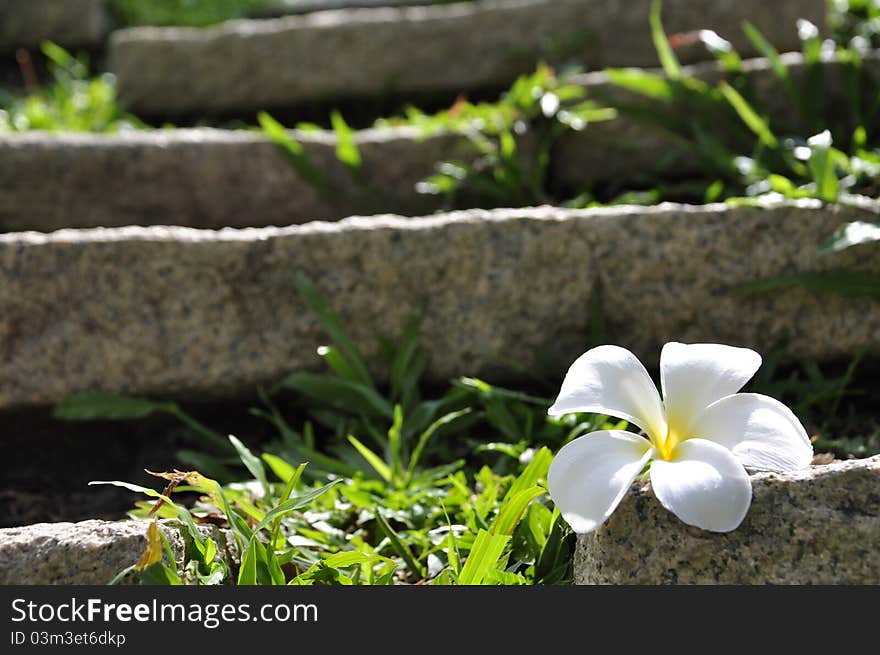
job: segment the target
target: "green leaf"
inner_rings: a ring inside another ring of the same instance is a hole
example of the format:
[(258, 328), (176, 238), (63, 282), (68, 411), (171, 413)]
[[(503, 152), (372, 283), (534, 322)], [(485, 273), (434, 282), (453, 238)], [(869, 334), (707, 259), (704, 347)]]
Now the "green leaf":
[(238, 514), (233, 511), (228, 499), (220, 484), (216, 484), (215, 492), (221, 501), (226, 518), (236, 537), (240, 549), (244, 549), (251, 539), (253, 535), (253, 533), (247, 524)]
[(810, 148), (810, 157), (808, 163), (815, 187), (816, 196), (825, 202), (833, 203), (837, 201), (839, 192), (839, 182), (835, 170), (835, 159), (831, 145), (831, 135), (829, 131), (825, 131), (809, 139), (808, 144)]
[(341, 483), (341, 480), (336, 480), (317, 489), (292, 498), (278, 505), (265, 514), (263, 518), (256, 526), (253, 530), (253, 534), (256, 534), (271, 524), (274, 520), (294, 511), (301, 509), (311, 504), (318, 498), (324, 494), (333, 487)]
[(777, 50), (772, 45), (754, 25), (748, 21), (743, 21), (742, 28), (748, 39), (759, 53), (770, 61), (771, 67), (775, 74), (782, 82), (787, 91), (794, 102), (799, 105), (801, 101), (800, 95), (793, 84), (791, 78), (788, 68), (782, 60)]
[(293, 466), (278, 456), (268, 453), (264, 453), (260, 456), (276, 477), (283, 482), (289, 481), (297, 472), (297, 468)]
[(505, 500), (519, 493), (536, 485), (538, 481), (546, 477), (551, 463), (553, 459), (553, 453), (546, 447), (541, 447), (533, 456), (532, 460), (528, 465), (513, 483), (505, 496)]
[(309, 159), (302, 144), (295, 139), (292, 134), (266, 112), (260, 112), (257, 117), (264, 134), (285, 156), (303, 180), (319, 191), (325, 191), (325, 183), (322, 173)]
[(421, 312), (419, 308), (415, 308), (411, 312), (398, 343), (391, 366), (390, 380), (391, 384), (391, 398), (398, 402), (411, 397), (416, 390), (420, 373), (419, 367), (413, 366), (414, 359), (418, 351), (420, 326), (421, 322)]
[(403, 412), (400, 405), (395, 405), (394, 410), (394, 419), (387, 433), (387, 449), (390, 460), (390, 469), (392, 478), (399, 474), (402, 470), (401, 459), (402, 455), (401, 451), (402, 447), (401, 433), (403, 424)]
[(301, 372), (290, 374), (282, 380), (279, 386), (299, 391), (317, 402), (328, 405), (346, 413), (393, 419), (394, 410), (391, 404), (371, 387), (364, 384), (317, 374)]
[(260, 459), (253, 454), (242, 442), (233, 435), (229, 435), (229, 440), (236, 450), (241, 460), (254, 479), (260, 482), (267, 496), (271, 494), (271, 490), (266, 475), (265, 469)]
[(175, 586), (182, 585), (182, 582), (176, 571), (161, 562), (159, 562), (150, 566), (139, 573), (141, 583), (147, 585)]
[(194, 540), (203, 544), (207, 538), (198, 528), (193, 520), (189, 510), (176, 504), (171, 498), (151, 488), (145, 487), (131, 483), (119, 481), (90, 481), (88, 486), (97, 485), (110, 485), (127, 489), (137, 493), (142, 493), (148, 496), (162, 501), (169, 507), (173, 508), (181, 521), (186, 527), (190, 535)]
[(357, 450), (361, 455), (380, 476), (383, 479), (387, 482), (391, 482), (392, 478), (392, 474), (391, 470), (385, 462), (380, 457), (352, 435), (348, 435), (348, 440)]
[(682, 73), (681, 66), (675, 54), (670, 45), (663, 26), (661, 16), (662, 4), (661, 0), (652, 0), (650, 12), (650, 23), (652, 39), (660, 61), (663, 68), (667, 76), (671, 79), (676, 80), (682, 78)]
[(666, 77), (638, 69), (610, 69), (606, 71), (608, 78), (611, 83), (649, 98), (668, 102), (674, 100), (676, 96), (676, 88), (673, 82)]
[[(353, 371), (357, 374), (358, 381), (373, 388), (373, 382), (365, 363), (358, 350), (343, 327), (339, 317), (326, 301), (312, 281), (306, 276), (297, 272), (294, 276), (294, 282), (301, 296), (324, 328), (328, 332)], [(389, 406), (389, 418), (391, 414)]]
[(324, 561), (324, 565), (335, 568), (345, 568), (357, 564), (372, 564), (383, 561), (393, 563), (393, 560), (374, 553), (366, 553), (355, 550), (353, 551), (344, 551), (328, 556)]
[(416, 469), (423, 452), (428, 443), (431, 439), (440, 429), (453, 423), (458, 419), (472, 413), (472, 408), (466, 408), (458, 411), (448, 413), (435, 421), (421, 434), (416, 446), (411, 455), (408, 467), (406, 479), (407, 483), (412, 480)]
[(331, 115), (331, 125), (337, 138), (336, 154), (337, 158), (351, 170), (354, 174), (359, 174), (362, 166), (362, 159), (355, 138), (355, 133), (348, 125), (345, 121), (340, 112), (334, 110)]
[(378, 525), (389, 541), (393, 549), (404, 562), (409, 570), (417, 579), (424, 579), (424, 573), (408, 547), (390, 525), (377, 507), (375, 514)]
[(270, 553), (258, 539), (253, 538), (248, 545), (242, 557), (237, 584), (241, 586), (247, 586), (277, 584), (284, 584), (284, 577), (274, 557), (270, 557)]
[(482, 584), (490, 572), (494, 570), (510, 538), (508, 535), (492, 534), (482, 528), (477, 534), (466, 561), (458, 577), (458, 585), (477, 585)]
[(850, 247), (861, 244), (880, 241), (880, 223), (871, 223), (860, 221), (855, 221), (846, 224), (838, 228), (830, 238), (819, 246), (819, 253), (824, 254), (842, 251)]
[(794, 287), (801, 287), (817, 293), (830, 293), (853, 298), (880, 298), (880, 276), (831, 271), (833, 272), (814, 272), (780, 276), (744, 284), (734, 288), (732, 292), (750, 294)]
[(53, 417), (65, 420), (118, 420), (143, 418), (157, 412), (169, 412), (169, 403), (158, 403), (143, 399), (102, 392), (85, 392), (73, 394), (68, 396), (53, 408)]
[(491, 526), (491, 533), (498, 535), (511, 535), (521, 520), (523, 513), (532, 501), (545, 493), (545, 488), (538, 486), (534, 486), (517, 492), (512, 495), (508, 494)]
[(317, 350), (318, 354), (336, 374), (341, 379), (354, 382), (359, 382), (361, 378), (359, 372), (353, 368), (340, 349), (334, 346), (320, 346)]
[(758, 136), (759, 140), (766, 146), (774, 149), (778, 147), (778, 142), (764, 119), (760, 117), (742, 95), (725, 81), (719, 83), (718, 88), (749, 129)]

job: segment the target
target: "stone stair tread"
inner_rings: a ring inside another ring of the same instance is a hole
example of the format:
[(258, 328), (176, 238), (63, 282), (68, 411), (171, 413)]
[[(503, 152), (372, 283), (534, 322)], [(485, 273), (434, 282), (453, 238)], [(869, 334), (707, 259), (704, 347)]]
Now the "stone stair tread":
[[(154, 116), (231, 113), (290, 106), (309, 101), (333, 98), (436, 91), (453, 93), (507, 84), (542, 61), (576, 59), (589, 67), (657, 65), (657, 58), (648, 27), (649, 0), (487, 0), (434, 6), (335, 10), (263, 20), (238, 20), (207, 28), (141, 27), (115, 31), (109, 44), (110, 66), (118, 78), (120, 95), (135, 112)], [(826, 9), (824, 0), (772, 3), (750, 0), (733, 3), (695, 3), (688, 0), (668, 0), (664, 5), (665, 23), (668, 33), (711, 27), (722, 33), (745, 55), (756, 53), (740, 29), (742, 19), (751, 20), (780, 51), (799, 48), (795, 20), (803, 17), (823, 27)]]
[[(0, 137), (0, 231), (11, 231), (134, 225), (169, 224), (206, 228), (285, 225), (316, 220), (337, 220), (353, 214), (392, 213), (417, 216), (443, 208), (443, 198), (416, 193), (416, 184), (432, 173), (436, 163), (446, 160), (473, 161), (477, 155), (462, 137), (444, 133), (426, 137), (415, 127), (359, 130), (354, 137), (363, 157), (364, 186), (360, 186), (335, 156), (336, 137), (330, 132), (294, 132), (315, 165), (324, 172), (332, 192), (321, 194), (300, 177), (282, 155), (257, 131), (203, 128), (145, 131), (108, 135), (29, 133)], [(658, 128), (623, 117), (581, 131), (565, 133), (552, 152), (551, 178), (574, 190), (611, 180), (622, 182), (653, 167), (660, 157), (677, 147), (674, 139)], [(799, 117), (766, 59), (744, 60), (743, 67), (762, 107), (772, 108), (773, 129), (796, 130)], [(841, 64), (833, 58), (823, 63), (824, 77), (823, 101), (831, 105), (846, 93)], [(592, 97), (601, 98), (621, 91), (610, 86), (604, 72), (579, 77)], [(720, 69), (713, 63), (702, 63), (686, 70), (708, 82), (718, 78)], [(782, 55), (794, 79), (804, 74), (803, 56), (795, 52)], [(867, 52), (861, 66), (871, 74), (880, 73), (880, 52)], [(679, 160), (677, 173), (699, 172), (697, 159)], [(527, 135), (519, 141), (525, 161), (534, 147)]]
[(835, 269), (874, 274), (880, 272), (880, 260), (864, 257), (860, 247), (818, 258), (815, 248), (841, 224), (876, 216), (863, 210), (804, 200), (756, 207), (664, 205), (580, 210), (553, 208), (473, 210), (413, 219), (396, 216), (360, 217), (281, 228), (201, 230), (178, 227), (135, 227), (0, 235), (0, 408), (49, 405), (74, 392), (93, 390), (194, 399), (231, 397), (252, 392), (256, 385), (275, 382), (287, 372), (325, 368), (315, 351), (328, 337), (296, 294), (291, 275), (298, 270), (312, 278), (341, 316), (381, 381), (377, 336), (396, 337), (414, 305), (423, 307), (423, 344), (431, 358), (427, 379), (441, 384), (459, 375), (481, 375), (503, 383), (519, 383), (523, 369), (560, 371), (584, 350), (590, 323), (590, 299), (598, 279), (603, 283), (608, 340), (626, 345), (650, 363), (666, 341), (711, 341), (745, 345), (766, 352), (788, 335), (790, 357), (825, 359), (849, 356), (862, 349), (877, 355), (880, 308), (876, 302), (790, 289), (756, 295), (731, 294), (732, 286), (778, 275)]
[(605, 525), (592, 534), (580, 536), (574, 560), (576, 584), (846, 584), (851, 585), (880, 584), (880, 557), (874, 546), (880, 539), (880, 496), (876, 493), (880, 479), (880, 455), (865, 459), (840, 461), (785, 473), (757, 473), (752, 475), (753, 502), (742, 526), (727, 534), (715, 534), (687, 526), (662, 507), (647, 486), (635, 485)]
[(0, 53), (14, 52), (18, 48), (37, 48), (44, 41), (51, 41), (66, 48), (96, 48), (101, 46), (109, 33), (110, 23), (104, 0), (0, 0)]

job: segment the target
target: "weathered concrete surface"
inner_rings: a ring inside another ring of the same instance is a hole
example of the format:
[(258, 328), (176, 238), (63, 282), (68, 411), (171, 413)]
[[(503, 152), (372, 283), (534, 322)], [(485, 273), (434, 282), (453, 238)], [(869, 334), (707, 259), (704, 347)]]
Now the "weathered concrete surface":
[(880, 584), (880, 455), (868, 459), (837, 462), (786, 474), (761, 473), (752, 475), (753, 503), (741, 527), (728, 534), (714, 534), (685, 525), (658, 503), (649, 488), (636, 485), (610, 518), (595, 534), (579, 536), (575, 559), (576, 583), (582, 584)]
[(0, 234), (0, 407), (54, 403), (72, 392), (92, 389), (163, 396), (221, 397), (249, 391), (290, 371), (323, 368), (314, 350), (328, 338), (294, 291), (290, 274), (300, 270), (314, 279), (377, 371), (384, 370), (375, 337), (397, 335), (414, 304), (424, 309), (422, 342), (432, 358), (427, 378), (440, 382), (464, 373), (510, 382), (530, 368), (556, 375), (584, 350), (590, 323), (589, 302), (596, 280), (602, 280), (609, 341), (630, 347), (651, 363), (665, 341), (719, 341), (766, 350), (787, 333), (791, 356), (826, 358), (851, 354), (860, 349), (880, 353), (880, 302), (841, 298), (789, 289), (752, 296), (730, 293), (731, 286), (776, 275), (834, 268), (880, 274), (880, 262), (870, 244), (818, 259), (815, 247), (843, 223), (867, 217), (863, 212), (801, 200), (767, 209), (672, 205), (575, 211), (553, 208), (462, 212), (415, 219), (381, 216), (281, 228), (210, 231), (166, 227)]
[(286, 225), (314, 220), (335, 220), (349, 215), (391, 212), (412, 216), (439, 210), (442, 198), (416, 193), (415, 185), (433, 172), (435, 163), (445, 160), (472, 161), (477, 155), (464, 139), (449, 135), (421, 139), (420, 130), (409, 128), (361, 131), (356, 138), (363, 160), (361, 185), (335, 156), (335, 137), (327, 133), (298, 133), (310, 161), (322, 172), (328, 190), (319, 190), (302, 179), (280, 151), (257, 132), (203, 129), (137, 132), (115, 135), (25, 133), (0, 138), (0, 231), (50, 231), (68, 227), (84, 227), (173, 224), (204, 228)]
[[(361, 130), (355, 137), (364, 160), (362, 186), (335, 157), (335, 136), (328, 132), (296, 134), (314, 165), (325, 175), (328, 190), (321, 193), (302, 179), (278, 150), (256, 132), (203, 129), (138, 132), (115, 135), (93, 135), (29, 133), (0, 137), (0, 231), (49, 231), (70, 227), (83, 227), (173, 224), (203, 228), (285, 225), (315, 220), (334, 220), (355, 214), (388, 213), (419, 215), (440, 209), (442, 198), (416, 193), (415, 184), (432, 173), (436, 163), (445, 160), (472, 161), (477, 155), (463, 137), (437, 135), (427, 138), (415, 128)], [(658, 128), (623, 117), (563, 135), (555, 147), (551, 161), (551, 178), (573, 195), (609, 180), (621, 185), (652, 172), (697, 173), (704, 164), (667, 133)], [(765, 58), (744, 61), (745, 74), (762, 107), (772, 109), (772, 127), (780, 133), (811, 134)], [(821, 97), (829, 106), (846, 101), (842, 66), (832, 59), (822, 65)], [(610, 101), (646, 102), (610, 84), (603, 72), (580, 77), (592, 97)], [(711, 83), (722, 75), (715, 64), (700, 64), (687, 71)], [(806, 73), (801, 55), (794, 53), (782, 55), (796, 81)], [(880, 55), (873, 52), (864, 58), (865, 79), (880, 77)], [(532, 160), (533, 141), (528, 133), (520, 138), (519, 150), (525, 166)]]
[[(509, 84), (517, 75), (531, 71), (539, 61), (577, 61), (593, 69), (609, 66), (657, 66), (657, 58), (648, 28), (649, 0), (489, 0), (438, 6), (341, 10), (257, 21), (233, 21), (206, 29), (139, 27), (115, 32), (110, 39), (110, 67), (118, 78), (120, 96), (133, 111), (160, 117), (177, 114), (239, 112), (286, 106), (317, 99), (417, 92), (455, 92)], [(722, 33), (747, 55), (755, 52), (739, 28), (743, 18), (754, 22), (781, 51), (798, 49), (795, 21), (799, 16), (823, 25), (826, 8), (824, 0), (775, 3), (753, 0), (694, 3), (690, 0), (668, 0), (664, 4), (664, 21), (669, 33), (711, 27)]]
[[(566, 132), (555, 146), (551, 163), (553, 179), (577, 192), (597, 182), (615, 181), (625, 187), (625, 183), (639, 177), (663, 176), (672, 172), (678, 177), (701, 172), (707, 166), (689, 149), (697, 141), (690, 136), (683, 141), (660, 127), (621, 113), (616, 119), (579, 132)], [(762, 115), (768, 116), (771, 129), (780, 137), (791, 135), (810, 136), (817, 129), (803, 114), (787, 92), (768, 59), (756, 58), (743, 61), (742, 67), (749, 97)], [(579, 76), (578, 82), (586, 87), (590, 97), (605, 105), (616, 106), (633, 105), (651, 109), (654, 113), (665, 110), (680, 118), (691, 116), (698, 110), (681, 100), (666, 103), (635, 94), (611, 83), (604, 71)], [(830, 116), (850, 112), (850, 101), (847, 96), (847, 68), (831, 53), (818, 68), (816, 100), (808, 101), (819, 116)], [(878, 90), (880, 75), (880, 51), (871, 51), (864, 55), (862, 63), (862, 93), (869, 97)], [(802, 89), (810, 70), (800, 52), (783, 53), (780, 58), (787, 66), (795, 88)], [(725, 78), (723, 70), (714, 62), (706, 62), (685, 67), (684, 74), (714, 84)], [(740, 120), (731, 112), (730, 120), (736, 123)]]
[(47, 39), (65, 48), (94, 47), (101, 45), (109, 31), (109, 22), (104, 0), (0, 0), (0, 52), (10, 52), (20, 47), (31, 48), (37, 47)]
[[(111, 522), (96, 520), (88, 520), (76, 523), (42, 523), (21, 527), (0, 529), (0, 585), (105, 585), (125, 568), (136, 563), (146, 548), (148, 521)], [(168, 539), (178, 567), (183, 563), (184, 543), (179, 530), (173, 523), (162, 521), (159, 528)], [(218, 552), (226, 553), (225, 533), (208, 525), (205, 529), (218, 541)], [(134, 577), (128, 576), (125, 581), (130, 583)]]

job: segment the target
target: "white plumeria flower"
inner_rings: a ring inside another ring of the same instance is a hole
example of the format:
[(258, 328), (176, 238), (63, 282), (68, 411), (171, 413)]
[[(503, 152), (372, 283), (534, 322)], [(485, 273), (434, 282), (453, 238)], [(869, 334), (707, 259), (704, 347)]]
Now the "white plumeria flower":
[(599, 413), (620, 417), (642, 429), (645, 436), (622, 430), (604, 430), (586, 434), (563, 446), (552, 463), (548, 475), (548, 490), (566, 522), (578, 533), (592, 532), (610, 516), (640, 472), (651, 462), (650, 478), (654, 493), (663, 506), (687, 524), (715, 532), (729, 532), (740, 525), (751, 503), (751, 484), (746, 468), (781, 471), (807, 467), (813, 458), (812, 445), (802, 424), (786, 406), (769, 396), (738, 392), (761, 366), (761, 355), (749, 349), (715, 344), (684, 344), (672, 342), (663, 347), (660, 360), (662, 399), (645, 368), (629, 350), (609, 345), (593, 348), (577, 359), (568, 371), (558, 397), (548, 413), (553, 416), (577, 412)]

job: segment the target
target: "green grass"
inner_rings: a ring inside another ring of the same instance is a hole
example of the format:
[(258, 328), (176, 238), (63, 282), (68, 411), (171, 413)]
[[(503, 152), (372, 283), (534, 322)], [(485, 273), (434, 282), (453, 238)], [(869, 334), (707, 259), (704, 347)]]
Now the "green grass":
[(145, 127), (140, 120), (124, 111), (118, 102), (114, 78), (108, 74), (95, 77), (90, 77), (88, 61), (85, 55), (75, 57), (55, 44), (44, 43), (41, 50), (47, 59), (50, 81), (42, 88), (33, 88), (29, 94), (21, 96), (0, 90), (0, 134), (4, 133), (37, 130), (68, 132), (112, 133), (128, 129), (141, 129)]

